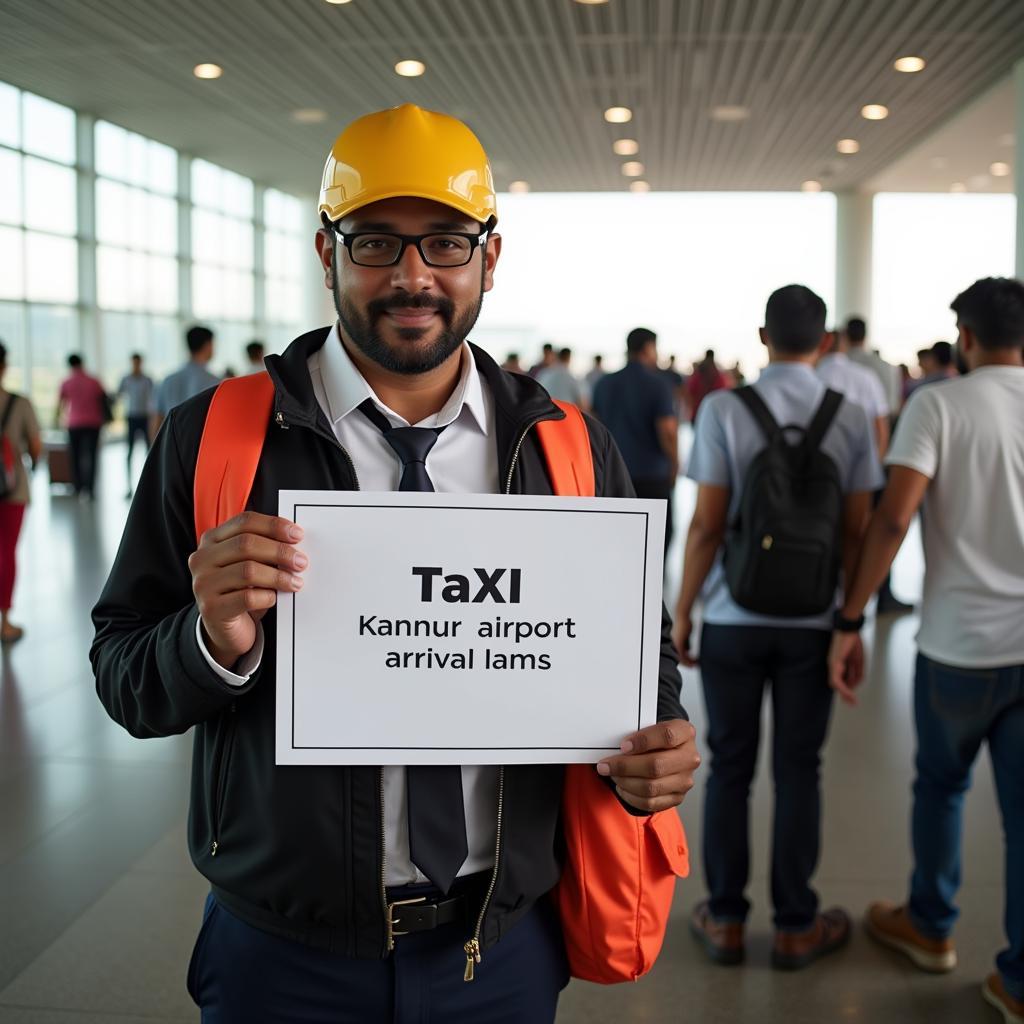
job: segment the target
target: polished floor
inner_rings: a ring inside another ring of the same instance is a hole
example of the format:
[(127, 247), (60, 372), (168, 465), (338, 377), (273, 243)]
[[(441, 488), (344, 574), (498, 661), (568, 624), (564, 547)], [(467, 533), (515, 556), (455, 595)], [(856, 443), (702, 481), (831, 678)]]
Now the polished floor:
[[(0, 1024), (135, 1024), (199, 1020), (184, 987), (185, 969), (202, 908), (205, 884), (188, 862), (184, 841), (190, 738), (137, 741), (109, 722), (95, 695), (86, 654), (91, 635), (89, 613), (116, 548), (125, 512), (123, 448), (114, 444), (104, 452), (103, 485), (96, 505), (51, 492), (40, 473), (21, 544), (15, 611), (27, 637), (4, 655), (0, 688)], [(689, 878), (678, 885), (672, 925), (658, 965), (640, 984), (605, 988), (574, 981), (561, 1000), (559, 1024), (750, 1021), (765, 1024), (998, 1023), (999, 1016), (982, 1002), (978, 989), (1002, 940), (1003, 844), (987, 757), (981, 759), (967, 803), (962, 918), (956, 933), (961, 966), (948, 977), (925, 976), (857, 932), (849, 949), (798, 974), (781, 974), (768, 967), (770, 936), (766, 872), (772, 786), (765, 757), (752, 801), (754, 856), (747, 966), (721, 969), (708, 964), (685, 930), (688, 908), (703, 895), (699, 857)], [(824, 768), (824, 844), (818, 883), (824, 902), (844, 904), (857, 919), (872, 898), (901, 898), (909, 868), (907, 822), (914, 738), (909, 706), (916, 616), (872, 623), (868, 635), (875, 657), (859, 708), (836, 707)], [(897, 564), (894, 585), (904, 597), (920, 593), (921, 559), (917, 535), (908, 538)], [(691, 847), (700, 851), (701, 783), (681, 808)], [(683, 700), (700, 729), (703, 710), (697, 673), (685, 672)], [(685, 526), (693, 498), (690, 484), (680, 481), (678, 521)], [(669, 572), (669, 595), (679, 585), (677, 570)], [(671, 564), (680, 562), (678, 537)]]

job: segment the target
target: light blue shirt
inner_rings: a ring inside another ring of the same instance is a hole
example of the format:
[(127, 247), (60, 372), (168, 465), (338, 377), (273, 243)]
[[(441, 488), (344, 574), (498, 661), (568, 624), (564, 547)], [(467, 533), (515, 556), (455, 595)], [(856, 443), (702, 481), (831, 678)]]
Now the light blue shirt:
[[(738, 514), (744, 480), (752, 460), (768, 443), (761, 429), (740, 399), (727, 390), (712, 392), (701, 404), (695, 427), (695, 437), (686, 476), (697, 482), (730, 489), (728, 520), (731, 524)], [(836, 463), (843, 493), (874, 492), (885, 484), (874, 441), (873, 427), (863, 407), (844, 399), (823, 439), (820, 449)], [(754, 387), (780, 425), (808, 426), (821, 402), (827, 388), (809, 365), (797, 363), (773, 363), (763, 371)], [(720, 550), (703, 588), (704, 621), (710, 624), (832, 629), (831, 612), (804, 618), (769, 617), (743, 609), (733, 600), (726, 583)]]
[(176, 406), (207, 389), (220, 383), (220, 378), (211, 373), (203, 366), (190, 359), (182, 368), (166, 377), (157, 388), (155, 401), (156, 411), (164, 417)]

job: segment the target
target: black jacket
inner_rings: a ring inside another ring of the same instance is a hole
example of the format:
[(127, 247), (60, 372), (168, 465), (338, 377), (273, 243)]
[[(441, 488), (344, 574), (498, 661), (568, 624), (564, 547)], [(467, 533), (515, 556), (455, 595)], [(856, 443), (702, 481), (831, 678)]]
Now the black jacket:
[[(387, 953), (383, 883), (382, 771), (375, 767), (275, 766), (275, 662), (273, 612), (265, 618), (266, 647), (261, 666), (243, 688), (226, 685), (205, 662), (194, 637), (198, 615), (186, 559), (196, 548), (192, 497), (197, 451), (212, 393), (207, 391), (172, 410), (147, 461), (108, 582), (92, 615), (97, 632), (90, 653), (100, 698), (111, 717), (138, 738), (195, 731), (188, 833), (192, 860), (228, 909), (259, 928), (350, 956), (376, 959)], [(306, 360), (329, 336), (325, 328), (299, 337), (282, 356), (267, 360), (276, 391), (274, 408), (248, 507), (276, 515), (279, 489), (355, 489), (357, 482), (351, 460), (339, 444), (313, 393)], [(481, 947), (492, 945), (535, 900), (554, 886), (559, 876), (558, 826), (563, 767), (531, 764), (500, 769), (501, 837), (490, 899), (482, 910), (478, 930)], [(474, 356), (493, 394), (501, 482), (510, 493), (551, 494), (533, 424), (563, 415), (531, 378), (502, 371), (485, 353), (474, 347)], [(598, 496), (634, 496), (625, 465), (604, 427), (589, 419)], [(658, 719), (686, 717), (679, 703), (680, 680), (664, 617)]]

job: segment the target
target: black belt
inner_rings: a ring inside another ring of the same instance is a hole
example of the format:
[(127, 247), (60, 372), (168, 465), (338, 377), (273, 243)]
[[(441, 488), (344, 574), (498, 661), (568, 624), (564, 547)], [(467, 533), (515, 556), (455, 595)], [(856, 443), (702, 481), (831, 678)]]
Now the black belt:
[(421, 896), (414, 896), (414, 887), (402, 887), (388, 893), (386, 926), (389, 948), (393, 945), (395, 939), (407, 934), (428, 931), (448, 924), (468, 922), (474, 912), (479, 910), (479, 905), (490, 872), (484, 872), (456, 879), (455, 890), (448, 896), (432, 890)]

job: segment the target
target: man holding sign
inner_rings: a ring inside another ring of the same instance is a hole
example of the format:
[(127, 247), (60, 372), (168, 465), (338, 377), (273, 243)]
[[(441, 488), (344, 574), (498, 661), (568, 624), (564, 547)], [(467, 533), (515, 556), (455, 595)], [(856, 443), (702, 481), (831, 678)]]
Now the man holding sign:
[[(247, 511), (196, 538), (193, 523), (195, 465), (212, 391), (173, 409), (147, 463), (112, 573), (93, 616), (97, 632), (91, 655), (101, 699), (111, 716), (136, 737), (162, 736), (196, 727), (189, 837), (192, 859), (213, 886), (189, 971), (189, 989), (208, 1022), (373, 1021), (551, 1021), (567, 975), (561, 936), (543, 895), (559, 880), (561, 765), (449, 766), (284, 765), (275, 763), (275, 608), (282, 594), (295, 601), (310, 563), (299, 524), (276, 514), (280, 491), (441, 491), (456, 494), (551, 495), (552, 489), (534, 427), (562, 415), (539, 384), (503, 370), (466, 340), (492, 281), (501, 248), (490, 167), (477, 139), (461, 122), (408, 105), (358, 119), (338, 137), (325, 168), (316, 249), (339, 316), (334, 327), (306, 333), (268, 363), (275, 401)], [(597, 769), (632, 813), (642, 815), (681, 804), (699, 762), (690, 725), (679, 703), (680, 680), (665, 618), (661, 640), (656, 724), (630, 732)], [(597, 497), (634, 497), (625, 465), (606, 431), (588, 419)], [(425, 741), (452, 709), (442, 706), (421, 723)], [(476, 943), (475, 983), (463, 984), (466, 950)], [(367, 580), (342, 574), (335, 588), (357, 592)]]

